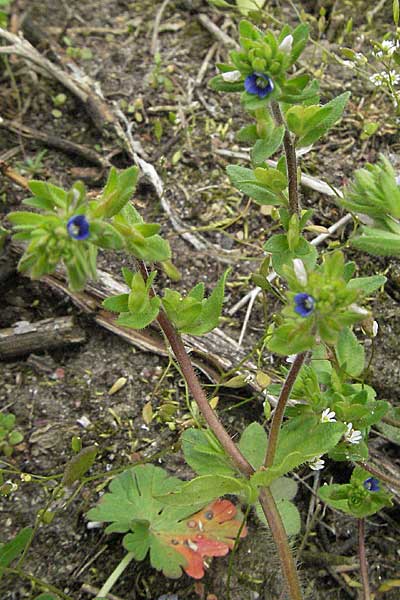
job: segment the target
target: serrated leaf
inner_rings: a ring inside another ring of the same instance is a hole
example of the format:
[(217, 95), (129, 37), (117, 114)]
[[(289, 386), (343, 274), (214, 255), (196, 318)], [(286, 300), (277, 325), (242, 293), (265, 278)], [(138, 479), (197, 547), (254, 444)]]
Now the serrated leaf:
[(218, 500), (198, 511), (201, 505), (197, 500), (189, 506), (177, 508), (165, 505), (162, 498), (166, 494), (179, 491), (183, 484), (179, 479), (169, 476), (163, 469), (149, 464), (137, 466), (124, 472), (113, 480), (107, 493), (103, 496), (96, 508), (89, 510), (88, 517), (97, 521), (111, 522), (107, 532), (130, 532), (124, 538), (124, 547), (132, 553), (137, 560), (142, 560), (150, 550), (151, 565), (169, 577), (180, 577), (183, 568), (193, 578), (201, 578), (204, 574), (204, 561), (207, 556), (218, 556), (225, 555), (233, 545), (241, 523), (240, 516), (234, 506), (228, 500)]
[(84, 448), (69, 461), (64, 470), (63, 484), (68, 487), (72, 485), (76, 481), (80, 480), (83, 476), (90, 468), (94, 463), (97, 455), (98, 449), (96, 446), (89, 446)]
[(347, 374), (353, 377), (358, 377), (363, 371), (365, 367), (365, 353), (364, 348), (357, 339), (354, 333), (348, 327), (343, 329), (340, 333), (336, 349), (336, 355), (340, 366), (344, 368)]

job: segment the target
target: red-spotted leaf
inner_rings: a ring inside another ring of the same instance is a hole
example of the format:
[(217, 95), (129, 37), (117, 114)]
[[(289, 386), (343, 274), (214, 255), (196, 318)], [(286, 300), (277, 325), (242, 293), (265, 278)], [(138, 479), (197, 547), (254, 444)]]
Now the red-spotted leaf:
[[(177, 578), (182, 574), (182, 570), (194, 578), (201, 578), (204, 574), (205, 561), (207, 557), (222, 556), (229, 552), (241, 527), (243, 518), (231, 502), (219, 499), (204, 507), (197, 502), (187, 506), (167, 506), (163, 499), (163, 495), (179, 492), (184, 482), (174, 477), (170, 477), (163, 469), (150, 465), (138, 465), (127, 470), (113, 480), (107, 493), (101, 499), (97, 507), (90, 510), (88, 515), (90, 519), (111, 523), (105, 531), (126, 533), (123, 540), (124, 548), (133, 553), (136, 560), (143, 560), (149, 552), (151, 565), (168, 577)], [(241, 532), (241, 537), (247, 534), (244, 527)]]

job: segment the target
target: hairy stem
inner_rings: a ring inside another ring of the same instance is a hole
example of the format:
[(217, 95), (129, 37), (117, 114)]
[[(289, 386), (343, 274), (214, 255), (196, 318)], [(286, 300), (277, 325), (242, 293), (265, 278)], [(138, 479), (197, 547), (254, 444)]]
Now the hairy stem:
[(177, 332), (165, 314), (161, 311), (158, 317), (158, 321), (169, 342), (188, 385), (190, 391), (198, 406), (209, 426), (223, 447), (239, 470), (249, 478), (255, 471), (243, 455), (226, 430), (210, 405), (206, 395), (194, 370), (193, 366), (184, 346), (181, 336)]
[(299, 199), (297, 176), (297, 163), (295, 147), (291, 134), (284, 122), (283, 116), (279, 104), (274, 100), (271, 104), (271, 109), (276, 122), (279, 125), (285, 125), (284, 146), (286, 158), (288, 179), (289, 201), (289, 208), (291, 215), (296, 214), (300, 216), (301, 209)]
[(359, 552), (360, 568), (361, 578), (363, 586), (363, 600), (370, 600), (371, 598), (369, 582), (368, 571), (368, 564), (366, 555), (365, 540), (365, 519), (361, 517), (358, 521), (358, 538)]
[(288, 373), (280, 394), (271, 425), (268, 441), (268, 446), (264, 464), (266, 468), (272, 466), (275, 456), (278, 440), (278, 438), (287, 402), (297, 377), (306, 357), (307, 353), (303, 352), (298, 354), (295, 358)]
[(263, 488), (260, 492), (259, 500), (263, 511), (267, 520), (279, 554), (283, 571), (289, 591), (292, 600), (302, 600), (303, 597), (297, 571), (292, 552), (290, 548), (281, 517), (277, 509), (275, 501), (269, 488)]

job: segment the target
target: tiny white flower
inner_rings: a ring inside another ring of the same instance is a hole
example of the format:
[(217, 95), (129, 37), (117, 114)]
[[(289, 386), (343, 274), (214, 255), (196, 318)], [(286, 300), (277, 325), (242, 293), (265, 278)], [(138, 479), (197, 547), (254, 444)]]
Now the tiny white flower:
[(345, 441), (351, 444), (359, 444), (363, 437), (361, 431), (357, 430), (354, 430), (351, 422), (347, 424), (347, 428), (345, 434), (344, 432), (344, 437)]
[(293, 36), (291, 35), (287, 35), (282, 41), (279, 46), (279, 50), (288, 54), (290, 54), (292, 50), (293, 44)]
[(255, 375), (252, 373), (248, 373), (244, 378), (244, 382), (247, 383), (253, 383), (255, 379)]
[(304, 264), (302, 260), (298, 258), (294, 258), (296, 259), (293, 259), (293, 266), (296, 277), (300, 284), (304, 285), (305, 287), (307, 284), (308, 278), (306, 270)]
[(234, 71), (230, 71), (222, 73), (222, 77), (224, 81), (229, 82), (235, 82), (239, 81), (242, 77), (242, 75), (240, 71), (236, 70)]
[(317, 456), (311, 461), (309, 461), (309, 466), (312, 470), (316, 471), (321, 470), (323, 469), (325, 465), (325, 461), (319, 456)]
[(372, 326), (372, 337), (376, 337), (378, 332), (379, 326), (377, 321), (375, 320), (374, 319)]
[(333, 410), (332, 412), (329, 407), (323, 411), (320, 419), (321, 423), (334, 422), (336, 422), (336, 418), (335, 417), (336, 414)]

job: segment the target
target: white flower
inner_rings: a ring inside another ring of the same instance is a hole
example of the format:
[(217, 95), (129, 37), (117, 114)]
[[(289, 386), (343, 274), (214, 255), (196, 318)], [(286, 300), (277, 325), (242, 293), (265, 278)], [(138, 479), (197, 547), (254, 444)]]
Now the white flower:
[(306, 286), (307, 284), (308, 279), (306, 270), (304, 264), (302, 260), (298, 258), (294, 258), (296, 259), (293, 259), (293, 266), (296, 277), (300, 284)]
[(331, 411), (331, 409), (329, 407), (323, 411), (320, 419), (321, 423), (336, 422), (335, 414), (337, 414), (333, 411)]
[(319, 456), (317, 456), (311, 461), (309, 461), (309, 466), (312, 470), (316, 471), (321, 470), (323, 469), (325, 465), (325, 461)]
[(235, 70), (234, 71), (230, 71), (222, 73), (222, 77), (224, 81), (229, 82), (235, 82), (239, 81), (242, 77), (241, 71)]
[(351, 422), (347, 424), (347, 428), (345, 433), (344, 434), (344, 440), (349, 443), (352, 444), (357, 444), (361, 441), (363, 436), (362, 435), (361, 431), (357, 430), (354, 430)]
[(282, 41), (279, 46), (279, 50), (285, 53), (290, 54), (292, 50), (293, 42), (293, 36), (291, 35), (287, 35)]

